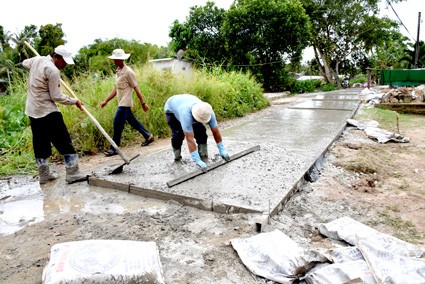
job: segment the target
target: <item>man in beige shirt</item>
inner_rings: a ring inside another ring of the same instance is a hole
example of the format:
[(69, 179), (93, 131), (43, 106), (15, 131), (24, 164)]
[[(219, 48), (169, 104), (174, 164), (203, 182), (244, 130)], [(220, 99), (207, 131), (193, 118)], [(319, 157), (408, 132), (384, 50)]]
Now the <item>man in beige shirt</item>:
[[(145, 128), (135, 117), (131, 109), (133, 106), (133, 99), (132, 95), (134, 90), (142, 105), (143, 110), (146, 112), (149, 108), (143, 98), (140, 90), (137, 85), (137, 79), (133, 70), (125, 64), (124, 60), (128, 59), (130, 55), (125, 53), (122, 49), (115, 49), (108, 58), (114, 60), (114, 62), (117, 67), (116, 84), (110, 94), (104, 101), (100, 103), (99, 107), (104, 108), (110, 100), (116, 96), (118, 100), (118, 107), (114, 119), (114, 128), (113, 139), (117, 146), (120, 146), (121, 137), (124, 127), (126, 121), (135, 129), (141, 133), (146, 140), (140, 146), (147, 146), (155, 140), (152, 134), (148, 132)], [(112, 156), (118, 154), (112, 146), (105, 154), (107, 156)]]
[(61, 113), (56, 104), (75, 105), (82, 110), (82, 103), (80, 100), (68, 97), (61, 92), (60, 85), (60, 71), (69, 64), (74, 64), (71, 54), (64, 45), (59, 45), (49, 56), (38, 56), (24, 60), (22, 64), (25, 68), (29, 69), (28, 90), (25, 113), (29, 117), (33, 136), (33, 148), (35, 157), (39, 172), (40, 184), (43, 184), (58, 178), (58, 174), (49, 170), (48, 159), (52, 154), (51, 143), (64, 157), (66, 172), (66, 182), (70, 183), (86, 179), (88, 177), (80, 173), (78, 163), (78, 155), (73, 147), (71, 139)]

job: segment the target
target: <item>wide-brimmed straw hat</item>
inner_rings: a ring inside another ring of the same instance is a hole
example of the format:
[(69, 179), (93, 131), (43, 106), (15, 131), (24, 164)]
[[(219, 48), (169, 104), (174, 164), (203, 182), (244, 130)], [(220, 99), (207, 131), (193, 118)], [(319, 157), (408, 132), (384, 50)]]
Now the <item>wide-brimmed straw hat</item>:
[(213, 112), (212, 107), (209, 103), (204, 102), (200, 102), (193, 105), (192, 110), (192, 114), (196, 121), (203, 123), (207, 123), (210, 121), (212, 113)]
[(112, 55), (107, 58), (112, 59), (124, 60), (128, 59), (130, 56), (130, 54), (127, 54), (123, 51), (125, 50), (119, 49), (115, 49), (114, 51), (113, 49)]
[(55, 53), (63, 57), (64, 61), (68, 64), (74, 64), (74, 62), (72, 58), (72, 54), (64, 45), (60, 45), (56, 47), (54, 51)]

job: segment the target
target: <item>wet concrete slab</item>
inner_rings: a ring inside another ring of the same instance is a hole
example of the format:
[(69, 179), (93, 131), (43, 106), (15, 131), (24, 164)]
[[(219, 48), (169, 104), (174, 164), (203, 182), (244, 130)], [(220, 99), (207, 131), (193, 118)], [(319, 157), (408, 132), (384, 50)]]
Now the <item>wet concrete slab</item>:
[(43, 198), (41, 195), (41, 189), (38, 183), (12, 184), (6, 180), (0, 180), (0, 195), (1, 199), (0, 208), (0, 236), (7, 235), (15, 232), (26, 226), (42, 221), (44, 219), (43, 204)]
[[(248, 121), (226, 129), (222, 131), (224, 145), (231, 156), (257, 146), (259, 149), (233, 161), (219, 166), (208, 172), (200, 174), (193, 178), (171, 187), (167, 185), (169, 181), (200, 170), (192, 160), (185, 144), (182, 149), (182, 161), (174, 162), (172, 150), (167, 149), (137, 158), (124, 167), (124, 171), (117, 175), (110, 175), (111, 166), (99, 169), (89, 180), (90, 186), (111, 188), (152, 198), (172, 200), (206, 210), (231, 213), (242, 212), (253, 212), (271, 214), (278, 212), (293, 193), (305, 181), (304, 176), (319, 158), (323, 155), (345, 127), (347, 119), (352, 117), (360, 103), (355, 94), (351, 95), (341, 92), (332, 92), (330, 98), (321, 98), (322, 94), (311, 98), (307, 101), (279, 111), (267, 116)], [(210, 138), (208, 142), (209, 161), (208, 165), (223, 163), (214, 141)]]
[(290, 108), (305, 109), (314, 109), (335, 110), (345, 110), (349, 111), (356, 107), (358, 105), (358, 101), (352, 100), (338, 100), (334, 99), (336, 100), (310, 100), (290, 107)]

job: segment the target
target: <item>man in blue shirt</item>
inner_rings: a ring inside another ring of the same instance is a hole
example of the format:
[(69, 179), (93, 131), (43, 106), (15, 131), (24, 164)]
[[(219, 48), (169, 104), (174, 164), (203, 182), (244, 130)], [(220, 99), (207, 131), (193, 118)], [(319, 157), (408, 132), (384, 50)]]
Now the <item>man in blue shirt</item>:
[(229, 155), (223, 146), (222, 139), (214, 112), (210, 104), (202, 101), (195, 96), (188, 94), (179, 94), (171, 97), (165, 102), (164, 110), (168, 124), (172, 132), (171, 142), (173, 149), (176, 161), (181, 160), (181, 147), (184, 140), (186, 138), (188, 148), (194, 161), (200, 166), (203, 171), (208, 170), (204, 160), (208, 159), (207, 138), (208, 138), (204, 124), (208, 124), (212, 132), (215, 141), (219, 150), (220, 156), (227, 161), (229, 160)]

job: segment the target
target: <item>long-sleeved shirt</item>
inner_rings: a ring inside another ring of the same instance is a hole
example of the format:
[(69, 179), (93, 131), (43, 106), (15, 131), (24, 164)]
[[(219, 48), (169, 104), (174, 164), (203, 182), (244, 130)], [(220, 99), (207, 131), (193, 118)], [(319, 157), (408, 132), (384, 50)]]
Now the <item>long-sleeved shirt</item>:
[(30, 70), (28, 82), (28, 97), (27, 95), (25, 114), (34, 118), (41, 118), (53, 112), (60, 112), (56, 104), (57, 103), (68, 105), (76, 104), (77, 100), (69, 97), (63, 94), (60, 88), (60, 70), (55, 65), (51, 56), (38, 56), (24, 60), (22, 64), (24, 67)]

